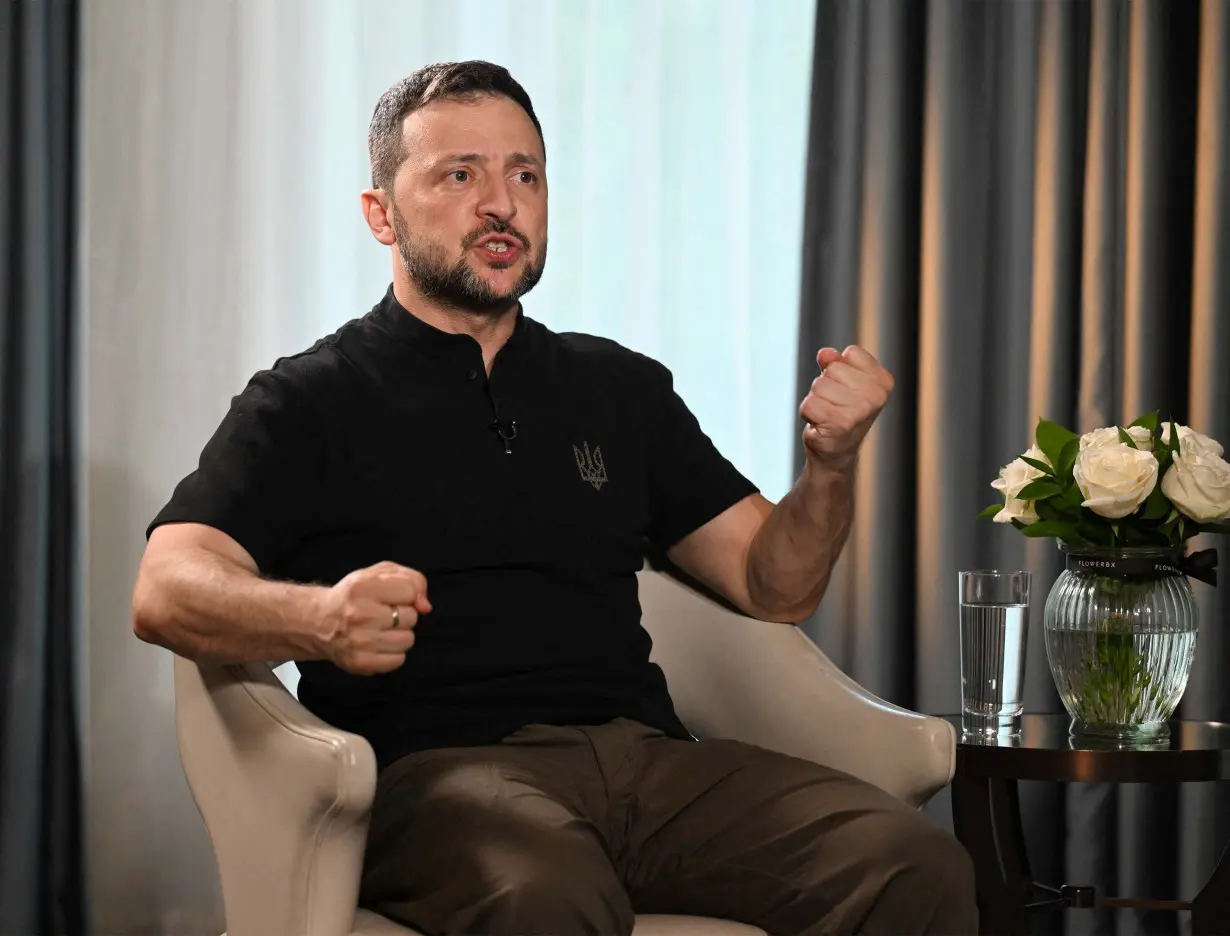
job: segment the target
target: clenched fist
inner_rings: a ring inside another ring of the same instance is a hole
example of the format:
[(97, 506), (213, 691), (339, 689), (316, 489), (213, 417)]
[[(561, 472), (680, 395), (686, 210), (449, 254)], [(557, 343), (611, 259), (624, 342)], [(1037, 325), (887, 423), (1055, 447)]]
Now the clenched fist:
[(420, 616), (433, 610), (427, 596), (427, 582), (420, 572), (387, 561), (376, 565), (353, 572), (327, 591), (324, 600), (324, 647), (327, 658), (340, 668), (354, 674), (367, 675), (390, 672), (404, 664), (406, 654), (414, 643), (414, 628)]
[(800, 407), (800, 415), (807, 423), (802, 436), (808, 459), (824, 467), (844, 469), (853, 464), (862, 441), (895, 387), (893, 377), (869, 352), (857, 346), (849, 346), (842, 353), (832, 348), (822, 348), (816, 358), (822, 374), (814, 380)]

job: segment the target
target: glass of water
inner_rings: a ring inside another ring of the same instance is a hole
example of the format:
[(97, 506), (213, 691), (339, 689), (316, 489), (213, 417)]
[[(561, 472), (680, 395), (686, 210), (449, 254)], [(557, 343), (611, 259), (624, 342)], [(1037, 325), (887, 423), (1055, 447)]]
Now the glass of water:
[(984, 735), (1019, 732), (1023, 703), (1022, 697), (1029, 610), (1031, 573), (1027, 571), (969, 571), (959, 573), (961, 632), (962, 723), (965, 733)]

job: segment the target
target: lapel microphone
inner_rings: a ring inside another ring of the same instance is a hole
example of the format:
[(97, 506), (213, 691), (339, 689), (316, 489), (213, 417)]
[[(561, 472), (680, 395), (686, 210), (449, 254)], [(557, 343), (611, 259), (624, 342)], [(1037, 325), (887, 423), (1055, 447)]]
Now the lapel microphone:
[(517, 424), (515, 420), (506, 422), (500, 418), (500, 399), (492, 399), (494, 417), (488, 428), (495, 432), (498, 437), (503, 443), (506, 456), (512, 453), (511, 443), (517, 436)]

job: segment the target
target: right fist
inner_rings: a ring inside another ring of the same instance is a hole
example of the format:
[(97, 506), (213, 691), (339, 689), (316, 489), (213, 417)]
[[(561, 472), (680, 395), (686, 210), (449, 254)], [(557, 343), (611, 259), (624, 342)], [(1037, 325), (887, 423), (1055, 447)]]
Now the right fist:
[(326, 657), (340, 668), (354, 674), (367, 675), (390, 672), (404, 664), (406, 652), (414, 645), (414, 629), (420, 615), (433, 610), (427, 596), (427, 583), (421, 572), (390, 562), (382, 562), (376, 565), (355, 571), (327, 590), (324, 605), (324, 648)]

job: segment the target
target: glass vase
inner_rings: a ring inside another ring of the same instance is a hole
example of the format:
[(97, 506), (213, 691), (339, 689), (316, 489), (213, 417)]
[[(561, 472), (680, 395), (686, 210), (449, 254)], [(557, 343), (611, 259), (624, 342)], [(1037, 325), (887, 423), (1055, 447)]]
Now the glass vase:
[(1168, 735), (1168, 723), (1184, 692), (1192, 663), (1199, 616), (1189, 580), (1178, 568), (1180, 554), (1173, 549), (1136, 547), (1107, 550), (1078, 550), (1064, 547), (1066, 566), (1049, 593), (1044, 612), (1045, 644), (1050, 668), (1064, 706), (1071, 717), (1071, 735), (1126, 742), (1153, 742)]

